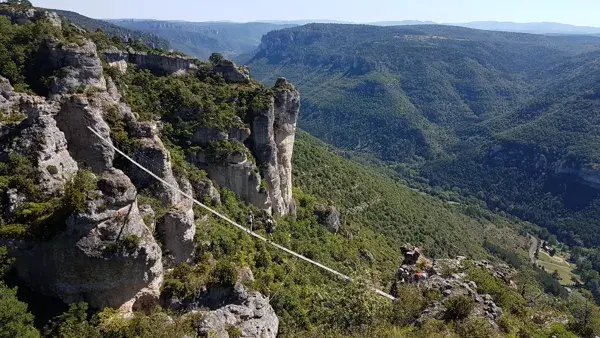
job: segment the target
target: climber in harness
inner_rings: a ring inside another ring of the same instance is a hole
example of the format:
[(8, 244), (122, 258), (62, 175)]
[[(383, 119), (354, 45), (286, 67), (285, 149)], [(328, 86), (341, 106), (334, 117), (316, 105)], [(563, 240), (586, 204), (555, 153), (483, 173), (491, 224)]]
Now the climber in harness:
[(246, 217), (246, 221), (247, 225), (251, 232), (253, 231), (253, 214), (251, 213)]
[(417, 282), (417, 283), (426, 281), (428, 277), (428, 274), (425, 272), (416, 272), (413, 277), (415, 282)]

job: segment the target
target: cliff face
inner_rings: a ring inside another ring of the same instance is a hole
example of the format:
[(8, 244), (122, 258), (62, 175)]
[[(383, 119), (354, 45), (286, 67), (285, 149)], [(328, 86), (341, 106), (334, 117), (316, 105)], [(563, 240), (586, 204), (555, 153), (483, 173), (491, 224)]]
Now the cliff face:
[[(49, 42), (44, 49), (47, 62), (56, 76), (49, 81), (47, 97), (16, 92), (8, 80), (0, 76), (0, 162), (9, 167), (25, 162), (26, 173), (17, 172), (0, 191), (0, 228), (13, 223), (22, 231), (0, 237), (0, 245), (9, 245), (11, 252), (17, 259), (16, 266), (19, 276), (35, 290), (68, 302), (85, 301), (95, 308), (114, 307), (127, 312), (149, 309), (157, 303), (166, 267), (195, 260), (196, 217), (190, 200), (120, 157), (110, 145), (115, 145), (167, 182), (200, 199), (208, 199), (214, 206), (221, 202), (217, 187), (230, 189), (244, 200), (260, 209), (280, 214), (295, 213), (295, 207), (292, 196), (291, 163), (296, 122), (299, 109), (298, 91), (284, 79), (278, 81), (265, 109), (257, 110), (248, 116), (249, 122), (237, 116), (231, 126), (218, 130), (196, 123), (190, 146), (202, 146), (196, 152), (187, 152), (189, 162), (208, 172), (208, 178), (194, 179), (177, 170), (161, 129), (165, 124), (159, 118), (142, 121), (126, 102), (114, 81), (104, 71), (96, 46), (92, 40), (84, 38), (77, 43)], [(163, 75), (195, 75), (194, 59), (113, 50), (105, 53), (110, 65), (126, 73), (128, 62)], [(215, 67), (211, 74), (222, 73), (226, 84), (251, 85), (248, 72), (229, 61)], [(35, 11), (11, 15), (16, 24), (38, 20), (54, 20), (54, 15), (42, 15)], [(227, 150), (218, 162), (207, 146), (215, 142), (235, 142), (239, 149)], [(268, 315), (269, 334), (274, 336), (277, 330), (277, 319), (264, 296), (256, 295)], [(138, 205), (140, 194), (157, 202), (160, 206)], [(235, 319), (235, 325), (249, 326), (241, 316)], [(101, 140), (87, 128), (92, 128), (109, 142)]]
[(271, 200), (273, 212), (279, 214), (295, 214), (295, 205), (292, 195), (291, 161), (300, 99), (298, 91), (288, 82), (284, 79), (279, 79), (274, 88), (275, 96), (264, 109), (255, 109), (253, 113), (252, 134), (253, 148), (257, 162), (262, 169), (261, 173), (268, 184), (268, 189)]
[(141, 52), (137, 52), (132, 50), (124, 51), (114, 48), (103, 51), (103, 54), (111, 66), (116, 67), (122, 72), (126, 71), (128, 63), (134, 64), (141, 69), (147, 69), (158, 74), (169, 75), (182, 75), (195, 68), (194, 58), (174, 55), (164, 55)]

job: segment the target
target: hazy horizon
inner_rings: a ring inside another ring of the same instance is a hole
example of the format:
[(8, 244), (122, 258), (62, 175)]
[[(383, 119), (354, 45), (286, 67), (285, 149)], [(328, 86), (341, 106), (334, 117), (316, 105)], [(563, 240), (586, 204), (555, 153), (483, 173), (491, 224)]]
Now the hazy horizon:
[(600, 10), (600, 2), (593, 0), (575, 0), (567, 2), (560, 0), (532, 0), (525, 2), (518, 0), (492, 1), (470, 0), (458, 0), (450, 2), (443, 0), (425, 0), (418, 3), (402, 0), (378, 0), (374, 1), (354, 0), (309, 0), (283, 3), (275, 0), (229, 0), (227, 7), (216, 1), (172, 0), (167, 3), (156, 0), (105, 0), (101, 2), (84, 2), (80, 0), (32, 0), (35, 6), (74, 11), (93, 18), (106, 19), (144, 19), (200, 22), (204, 21), (255, 22), (290, 21), (335, 21), (351, 23), (367, 23), (393, 21), (432, 21), (438, 23), (463, 23), (493, 21), (497, 22), (534, 23), (558, 23), (579, 26), (600, 27), (600, 18), (596, 15)]

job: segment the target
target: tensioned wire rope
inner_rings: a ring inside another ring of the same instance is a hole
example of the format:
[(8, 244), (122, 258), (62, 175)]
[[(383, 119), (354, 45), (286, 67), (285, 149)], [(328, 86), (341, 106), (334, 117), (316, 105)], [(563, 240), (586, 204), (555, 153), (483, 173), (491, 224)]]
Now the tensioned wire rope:
[[(99, 138), (118, 153), (132, 163), (162, 183), (178, 192), (183, 196), (190, 199), (196, 204), (216, 216), (220, 218), (242, 231), (257, 239), (262, 241), (293, 256), (299, 259), (307, 262), (329, 272), (330, 273), (346, 281), (354, 281), (350, 277), (344, 274), (306, 257), (272, 241), (253, 231), (237, 223), (226, 216), (220, 213), (198, 201), (194, 197), (168, 182), (164, 180), (134, 160), (125, 153), (113, 145), (109, 138), (108, 140), (102, 136), (94, 129), (88, 126), (88, 129)], [(377, 294), (392, 300), (396, 300), (395, 297), (374, 287), (369, 288)]]

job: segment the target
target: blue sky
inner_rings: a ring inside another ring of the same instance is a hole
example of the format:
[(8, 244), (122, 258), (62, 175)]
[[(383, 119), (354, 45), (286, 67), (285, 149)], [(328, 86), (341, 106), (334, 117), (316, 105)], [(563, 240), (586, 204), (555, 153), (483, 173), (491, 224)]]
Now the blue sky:
[(452, 22), (456, 23), (474, 21), (557, 22), (578, 25), (600, 27), (600, 0), (411, 0), (246, 0), (91, 0), (32, 0), (35, 6), (72, 10), (93, 18), (136, 18), (199, 21), (212, 21), (223, 20), (238, 21), (320, 19), (359, 22), (408, 20), (428, 20), (445, 23)]

